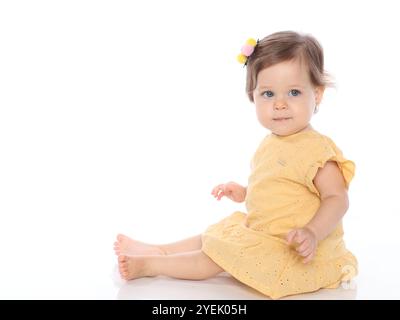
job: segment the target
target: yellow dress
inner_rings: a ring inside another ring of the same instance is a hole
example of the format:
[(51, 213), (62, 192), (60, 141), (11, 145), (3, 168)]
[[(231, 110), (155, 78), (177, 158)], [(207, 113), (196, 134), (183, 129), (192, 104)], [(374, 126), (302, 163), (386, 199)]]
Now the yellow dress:
[(291, 229), (304, 227), (316, 212), (320, 204), (320, 194), (312, 182), (318, 170), (328, 161), (336, 161), (344, 177), (347, 189), (354, 175), (355, 167), (353, 162), (344, 158), (342, 153), (330, 138), (321, 134), (314, 130), (306, 130), (284, 137), (269, 133), (262, 141), (251, 160), (251, 173), (249, 177), (245, 203), (248, 214), (237, 211), (219, 222), (208, 227), (202, 235), (202, 251), (227, 272), (240, 281), (274, 299), (289, 295), (314, 291), (323, 288), (335, 288), (357, 274), (357, 261), (354, 255), (346, 249), (343, 239), (343, 230), (341, 221), (334, 231), (323, 240), (319, 242), (314, 259), (306, 265), (301, 261), (305, 258), (300, 256), (286, 243), (286, 236)]

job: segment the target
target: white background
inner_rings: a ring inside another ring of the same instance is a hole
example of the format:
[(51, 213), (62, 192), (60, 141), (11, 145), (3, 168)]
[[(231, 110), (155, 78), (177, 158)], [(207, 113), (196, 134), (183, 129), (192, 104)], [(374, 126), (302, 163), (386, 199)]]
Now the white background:
[(325, 67), (335, 78), (338, 89), (328, 89), (319, 112), (312, 120), (313, 127), (332, 138), (348, 158), (356, 162), (357, 172), (350, 188), (350, 207), (344, 222), (347, 245), (360, 261), (357, 298), (400, 298), (397, 270), (400, 266), (398, 228), (400, 222), (398, 153), (399, 121), (398, 75), (400, 70), (398, 38), (399, 22), (395, 1), (223, 1), (0, 1), (0, 299), (115, 299), (119, 294), (110, 276), (116, 260), (112, 248), (116, 233), (122, 232), (140, 240), (155, 243), (174, 241), (203, 232), (207, 226), (244, 207), (224, 199), (218, 202), (209, 194), (215, 185), (233, 180), (246, 186), (251, 156), (267, 132), (257, 121), (253, 106), (245, 95), (245, 70), (235, 59), (248, 37), (261, 38), (276, 31), (291, 30), (313, 34), (322, 44), (325, 51)]

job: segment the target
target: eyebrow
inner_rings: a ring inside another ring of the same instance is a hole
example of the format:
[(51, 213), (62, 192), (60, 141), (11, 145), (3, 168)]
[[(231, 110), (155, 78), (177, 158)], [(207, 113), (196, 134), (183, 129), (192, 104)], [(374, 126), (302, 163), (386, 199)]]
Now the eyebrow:
[[(297, 84), (293, 84), (288, 86), (289, 87), (296, 87), (305, 88), (302, 86)], [(263, 86), (259, 87), (259, 89), (268, 89), (272, 87), (269, 86)]]

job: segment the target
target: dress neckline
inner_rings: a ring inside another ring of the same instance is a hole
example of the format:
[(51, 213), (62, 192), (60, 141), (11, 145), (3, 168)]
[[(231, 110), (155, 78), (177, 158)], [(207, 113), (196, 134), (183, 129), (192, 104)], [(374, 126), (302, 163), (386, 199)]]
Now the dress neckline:
[(302, 135), (311, 134), (311, 133), (314, 134), (318, 132), (314, 129), (312, 128), (310, 129), (299, 131), (293, 134), (285, 136), (280, 136), (271, 132), (271, 137), (282, 140), (287, 140), (295, 138)]

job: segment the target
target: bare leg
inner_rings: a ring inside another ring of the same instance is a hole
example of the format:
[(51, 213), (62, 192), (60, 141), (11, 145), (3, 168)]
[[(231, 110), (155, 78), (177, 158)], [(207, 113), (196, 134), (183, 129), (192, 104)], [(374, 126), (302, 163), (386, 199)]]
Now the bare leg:
[(201, 280), (212, 277), (224, 271), (205, 254), (200, 250), (193, 251), (170, 255), (157, 255), (135, 256), (126, 256), (122, 255), (118, 257), (119, 269), (122, 278), (129, 280), (144, 277), (151, 277), (160, 275), (164, 275), (170, 277), (182, 279)]
[(117, 240), (114, 244), (114, 248), (116, 255), (167, 255), (197, 250), (201, 249), (202, 246), (201, 235), (199, 235), (179, 241), (172, 243), (162, 245), (158, 245), (150, 244), (138, 241), (131, 238), (122, 234), (117, 235)]
[(184, 253), (186, 252), (200, 250), (202, 246), (202, 242), (201, 235), (198, 235), (168, 244), (158, 245), (166, 255), (170, 255), (180, 253)]

